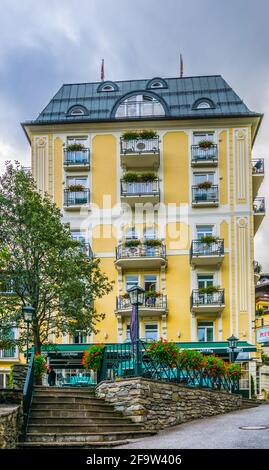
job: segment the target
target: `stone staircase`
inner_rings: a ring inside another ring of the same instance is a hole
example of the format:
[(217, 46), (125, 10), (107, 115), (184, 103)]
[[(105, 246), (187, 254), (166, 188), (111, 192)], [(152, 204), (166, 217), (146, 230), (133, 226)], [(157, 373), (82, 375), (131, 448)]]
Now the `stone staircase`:
[(112, 406), (103, 400), (96, 397), (93, 388), (65, 388), (36, 386), (34, 392), (33, 400), (31, 408), (27, 435), (25, 442), (20, 442), (18, 447), (23, 448), (104, 448), (125, 444), (131, 439), (135, 439), (154, 434), (154, 432), (143, 430), (142, 425), (134, 423), (120, 412), (116, 412)]
[(266, 404), (263, 402), (265, 402), (264, 400), (260, 400), (254, 399), (243, 398), (242, 400), (242, 404), (240, 409), (244, 410), (245, 409), (253, 408), (254, 407), (258, 407), (259, 405)]

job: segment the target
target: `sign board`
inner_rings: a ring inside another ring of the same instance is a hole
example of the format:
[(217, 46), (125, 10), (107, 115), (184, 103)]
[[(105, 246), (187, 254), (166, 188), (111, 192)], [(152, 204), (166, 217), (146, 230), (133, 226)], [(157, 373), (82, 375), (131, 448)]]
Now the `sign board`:
[(265, 326), (267, 327), (259, 328), (257, 331), (257, 343), (269, 343), (269, 326)]

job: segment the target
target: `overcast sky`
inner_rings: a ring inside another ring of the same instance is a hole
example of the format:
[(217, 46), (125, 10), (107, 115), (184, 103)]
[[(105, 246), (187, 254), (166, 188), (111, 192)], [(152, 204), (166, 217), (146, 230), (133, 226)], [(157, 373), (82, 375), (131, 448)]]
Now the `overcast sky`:
[[(266, 177), (258, 195), (266, 195), (269, 182), (269, 85), (268, 81), (269, 71), (268, 49), (269, 39), (269, 4), (267, 0), (171, 0), (0, 0), (0, 16), (1, 20), (0, 41), (0, 170), (6, 159), (18, 159), (26, 165), (30, 165), (30, 149), (20, 125), (22, 121), (35, 118), (63, 83), (98, 81), (100, 76), (100, 60), (105, 58), (105, 78), (113, 80), (177, 76), (179, 68), (179, 51), (183, 53), (185, 75), (221, 74), (245, 102), (251, 110), (264, 113), (265, 117), (253, 150), (253, 157), (265, 157)], [(269, 252), (268, 248), (269, 216), (267, 216), (255, 238), (255, 258), (262, 263), (264, 270), (269, 271)], [(267, 207), (269, 213), (269, 197), (267, 197)]]

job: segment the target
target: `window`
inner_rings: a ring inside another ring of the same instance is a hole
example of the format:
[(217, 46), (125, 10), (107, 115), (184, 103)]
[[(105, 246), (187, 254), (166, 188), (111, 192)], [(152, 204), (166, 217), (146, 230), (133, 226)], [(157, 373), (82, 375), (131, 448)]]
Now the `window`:
[(105, 92), (118, 91), (118, 87), (115, 83), (108, 81), (107, 81), (100, 84), (97, 89), (97, 92)]
[(200, 110), (201, 109), (208, 109), (215, 108), (213, 101), (207, 98), (201, 98), (197, 100), (193, 103), (192, 109)]
[(102, 91), (114, 91), (114, 90), (113, 86), (109, 85), (105, 85), (102, 89)]
[(77, 176), (79, 177), (68, 177), (67, 180), (67, 187), (69, 188), (71, 186), (78, 186), (76, 185), (83, 186), (84, 189), (88, 188), (87, 187), (87, 177), (81, 177)]
[(157, 291), (157, 275), (145, 275), (144, 278), (144, 287), (145, 291)]
[(158, 338), (158, 324), (145, 324), (145, 339), (148, 340), (157, 340)]
[(214, 341), (214, 323), (212, 322), (198, 322), (198, 341), (201, 342), (209, 342)]
[(131, 339), (130, 336), (130, 324), (127, 324), (126, 327), (126, 340), (130, 340)]
[(79, 330), (78, 330), (76, 334), (73, 337), (73, 343), (76, 344), (83, 344), (87, 343), (87, 337), (83, 331)]
[(128, 117), (126, 118), (149, 116), (161, 116), (166, 115), (163, 106), (159, 103), (157, 99), (149, 95), (140, 94), (138, 95), (132, 96), (120, 103), (117, 109), (115, 116), (117, 118)]
[(195, 173), (194, 175), (194, 179), (195, 185), (199, 185), (199, 184), (204, 182), (207, 181), (213, 184), (214, 184), (214, 179), (215, 173), (207, 173), (203, 172), (205, 173)]
[(74, 105), (76, 106), (73, 106), (69, 109), (67, 114), (70, 116), (80, 116), (87, 115), (89, 114), (87, 110), (84, 106), (78, 105)]
[(151, 88), (163, 88), (163, 84), (160, 82), (154, 82), (151, 86)]
[(132, 287), (134, 286), (138, 286), (139, 282), (139, 278), (138, 275), (129, 275), (127, 276), (126, 277), (126, 291)]
[(87, 145), (87, 138), (85, 137), (68, 137), (67, 140), (67, 145), (78, 144), (80, 144), (84, 146), (85, 148)]
[(128, 228), (125, 233), (125, 239), (127, 240), (134, 239), (138, 239), (138, 235), (134, 227), (130, 228)]
[(80, 242), (85, 244), (86, 242), (86, 235), (83, 233), (79, 231), (72, 231), (71, 233), (73, 240), (80, 241)]
[[(16, 347), (12, 347), (8, 349), (0, 349), (0, 358), (13, 358), (17, 357), (17, 349)], [(14, 329), (10, 329), (8, 335), (11, 340), (15, 339), (15, 333)]]
[(200, 102), (196, 107), (196, 109), (210, 109), (211, 107), (209, 103), (204, 101), (202, 102)]
[(167, 85), (167, 82), (163, 79), (159, 77), (154, 77), (156, 78), (151, 79), (147, 84), (146, 88), (149, 89), (165, 88), (169, 87)]
[(197, 238), (198, 239), (200, 239), (207, 236), (213, 236), (213, 226), (196, 226)]
[(0, 389), (4, 388), (8, 388), (9, 384), (9, 380), (10, 376), (9, 372), (1, 372), (0, 375)]
[(144, 230), (144, 239), (147, 240), (155, 240), (157, 238), (155, 229), (153, 227), (149, 227)]
[(205, 140), (212, 141), (213, 143), (214, 139), (214, 132), (195, 132), (193, 135), (193, 141), (194, 145), (198, 145), (200, 141)]
[(212, 275), (197, 275), (197, 279), (198, 289), (203, 288), (210, 287), (208, 286), (213, 286), (214, 278), (214, 276)]

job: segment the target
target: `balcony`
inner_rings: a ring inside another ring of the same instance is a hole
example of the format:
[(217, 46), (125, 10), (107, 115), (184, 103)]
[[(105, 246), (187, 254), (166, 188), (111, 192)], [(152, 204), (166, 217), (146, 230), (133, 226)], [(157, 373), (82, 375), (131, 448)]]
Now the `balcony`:
[[(139, 306), (139, 314), (142, 316), (158, 316), (162, 315), (167, 314), (167, 295), (160, 295), (156, 297), (155, 296), (151, 297), (145, 298), (143, 305)], [(129, 298), (124, 296), (119, 296), (116, 300), (116, 314), (119, 314), (124, 317), (130, 317), (132, 312), (132, 307)]]
[(198, 167), (217, 166), (218, 162), (218, 149), (216, 144), (213, 144), (211, 147), (207, 148), (202, 148), (198, 145), (192, 145), (191, 148), (191, 166), (194, 167)]
[(150, 139), (140, 139), (126, 140), (123, 138), (121, 138), (120, 143), (120, 152), (121, 164), (122, 168), (127, 169), (149, 169), (156, 170), (159, 168), (160, 160), (159, 137), (155, 137)]
[(120, 244), (116, 249), (116, 256), (115, 265), (120, 268), (129, 269), (141, 269), (145, 268), (152, 269), (158, 269), (162, 266), (166, 266), (166, 249), (164, 244), (157, 246), (149, 246), (145, 243), (141, 243), (137, 239), (138, 243), (137, 246), (126, 246), (126, 244)]
[(1, 360), (5, 359), (7, 360), (18, 359), (18, 351), (16, 347), (8, 349), (0, 349), (0, 358)]
[(202, 188), (198, 185), (194, 185), (196, 186), (192, 186), (192, 206), (197, 208), (204, 207), (217, 207), (219, 204), (219, 194), (218, 185), (213, 185), (210, 187), (206, 188)]
[(69, 189), (65, 189), (67, 190), (64, 190), (64, 209), (72, 211), (79, 210), (84, 206), (88, 205), (90, 201), (90, 193), (89, 189), (80, 190), (78, 191), (74, 191)]
[(197, 314), (204, 314), (208, 315), (217, 313), (220, 314), (223, 310), (225, 306), (224, 299), (224, 289), (219, 288), (216, 292), (206, 293), (201, 293), (199, 289), (193, 289), (191, 296), (191, 312)]
[(253, 203), (254, 217), (254, 234), (256, 233), (262, 221), (265, 216), (265, 198), (263, 197), (259, 197), (255, 199)]
[(71, 151), (73, 150), (64, 149), (64, 167), (66, 171), (81, 170), (89, 170), (90, 168), (90, 152), (89, 148), (82, 148), (84, 149), (76, 150)]
[(85, 242), (81, 242), (81, 248), (80, 246), (81, 251), (85, 254), (87, 258), (92, 259), (94, 257), (93, 254), (92, 249), (90, 243)]
[(264, 159), (256, 159), (252, 160), (252, 176), (253, 194), (254, 199), (257, 195), (260, 186), (264, 178)]
[(224, 240), (217, 238), (211, 242), (209, 242), (198, 240), (193, 240), (191, 244), (190, 255), (190, 262), (193, 267), (199, 266), (215, 266), (219, 267), (222, 263), (224, 258)]
[(146, 182), (141, 181), (129, 182), (121, 180), (121, 201), (128, 204), (133, 207), (138, 203), (150, 203), (155, 204), (159, 203), (160, 199), (160, 194), (159, 179), (157, 178), (152, 181), (144, 181)]

